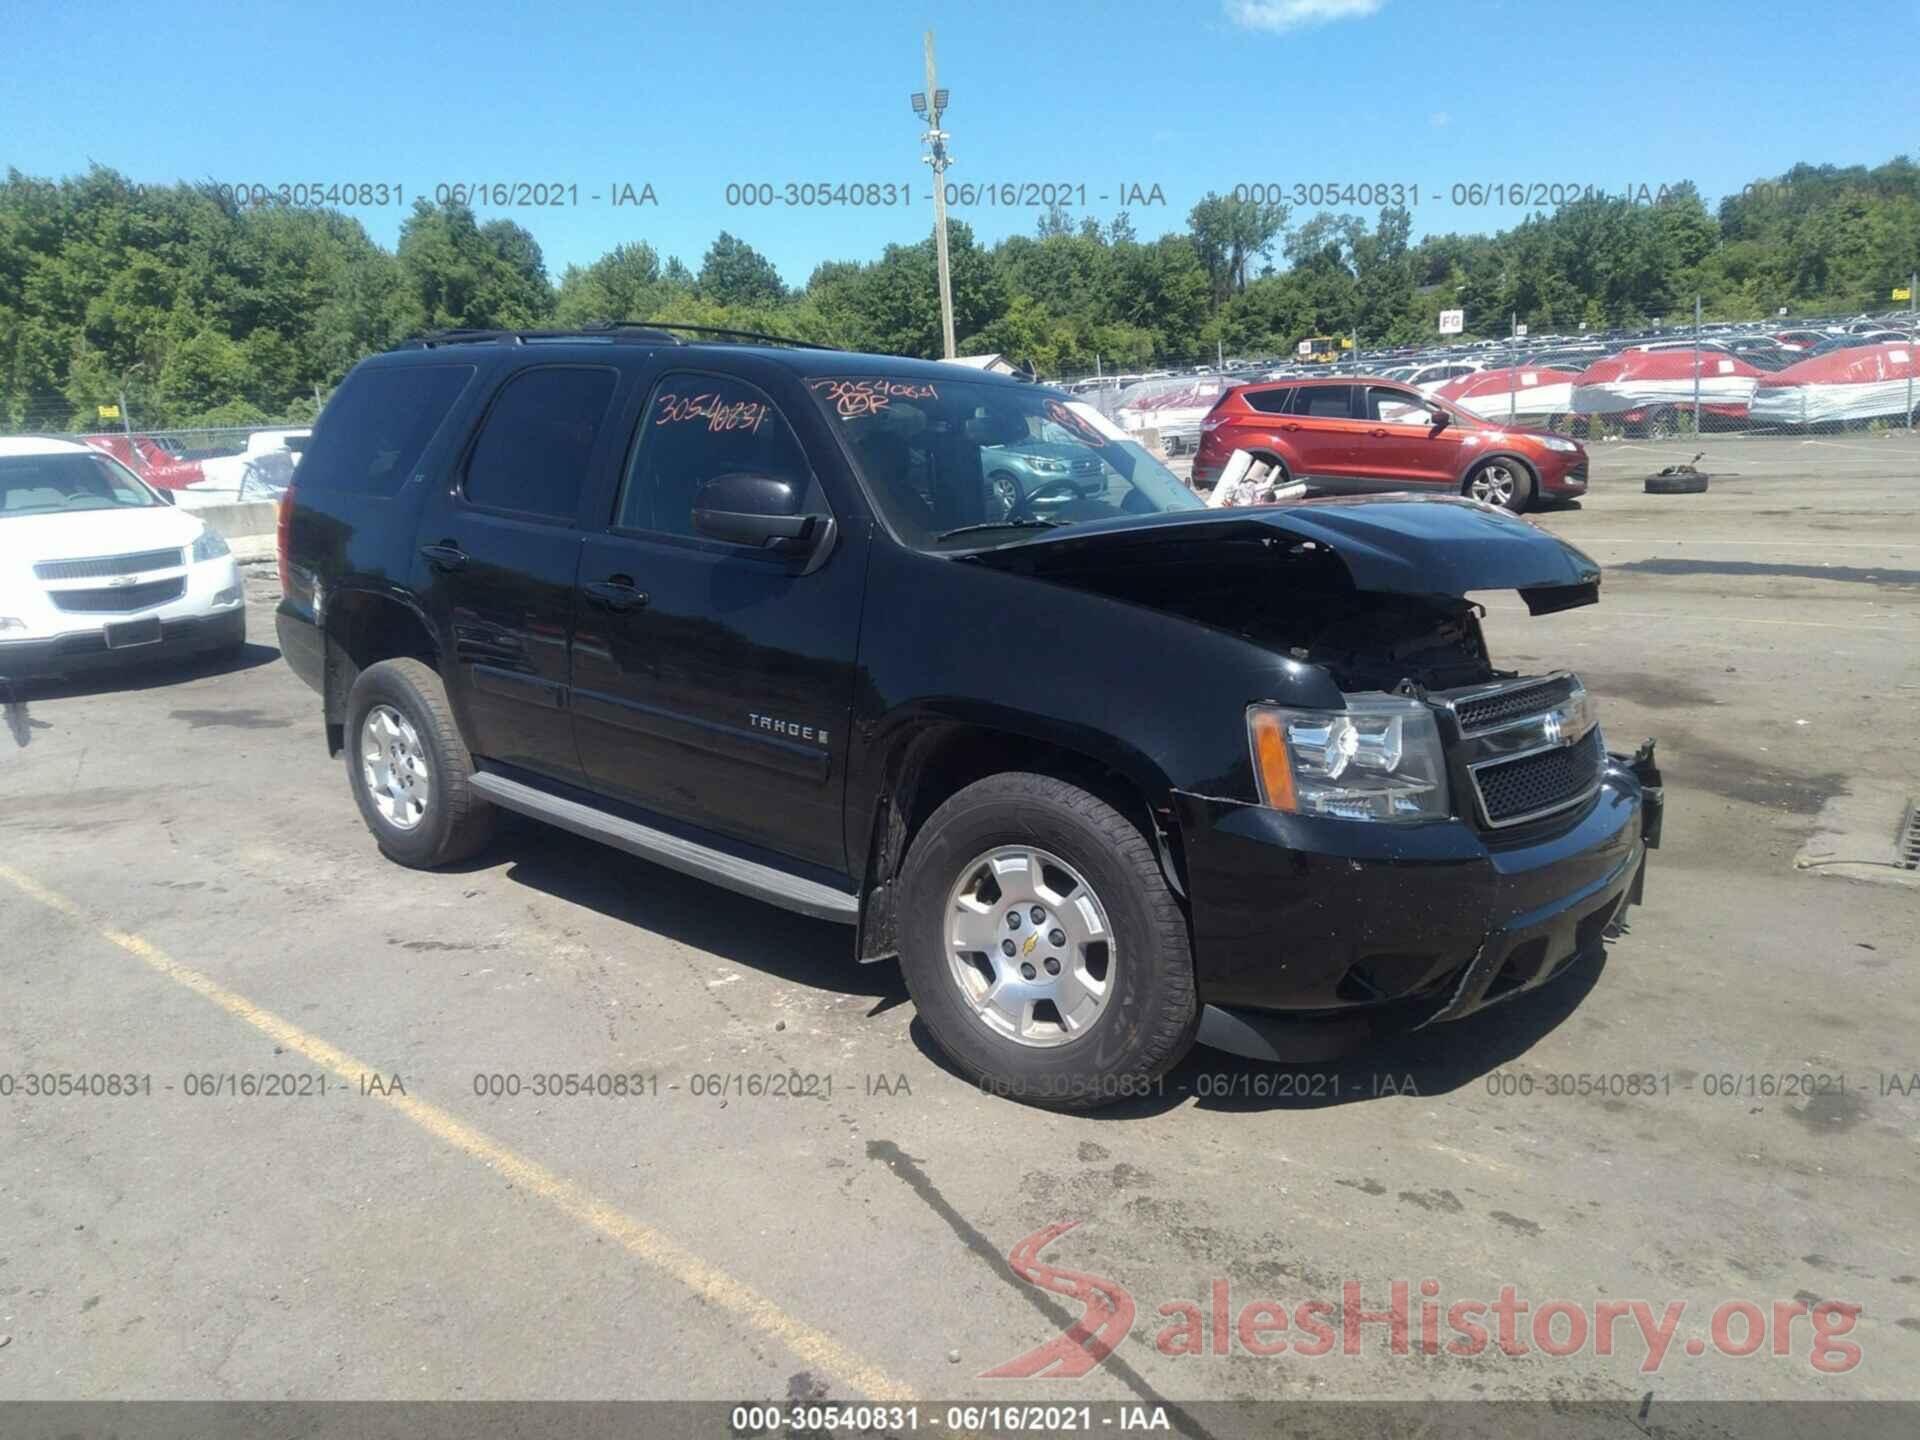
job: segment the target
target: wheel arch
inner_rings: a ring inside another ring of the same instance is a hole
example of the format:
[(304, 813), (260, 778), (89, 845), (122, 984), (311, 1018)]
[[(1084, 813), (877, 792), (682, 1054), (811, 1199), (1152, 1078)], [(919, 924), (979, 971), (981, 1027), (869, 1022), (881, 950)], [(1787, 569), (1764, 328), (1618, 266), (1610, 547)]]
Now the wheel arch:
[(412, 597), (395, 591), (350, 586), (331, 593), (326, 604), (324, 627), (326, 661), (323, 679), (323, 706), (330, 755), (343, 748), (347, 697), (360, 673), (384, 659), (415, 658), (440, 673), (440, 648), (429, 619)]
[(1170, 888), (1185, 903), (1185, 868), (1171, 802), (1172, 786), (1146, 755), (1103, 753), (1030, 725), (944, 719), (904, 728), (883, 752), (872, 808), (863, 825), (866, 847), (856, 954), (862, 962), (888, 958), (898, 953), (897, 880), (913, 839), (939, 806), (968, 785), (994, 774), (1018, 771), (1043, 774), (1075, 784), (1104, 800), (1137, 826), (1155, 849)]

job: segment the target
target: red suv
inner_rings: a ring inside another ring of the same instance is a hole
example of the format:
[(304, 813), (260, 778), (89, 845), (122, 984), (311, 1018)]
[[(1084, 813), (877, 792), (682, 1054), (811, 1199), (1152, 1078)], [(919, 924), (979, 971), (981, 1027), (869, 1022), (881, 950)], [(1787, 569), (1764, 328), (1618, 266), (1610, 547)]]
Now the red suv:
[(1237, 387), (1228, 392), (1202, 422), (1200, 444), (1192, 472), (1195, 488), (1209, 489), (1237, 448), (1283, 466), (1287, 477), (1323, 491), (1358, 493), (1430, 490), (1463, 493), (1517, 512), (1542, 499), (1575, 498), (1587, 489), (1588, 456), (1580, 443), (1548, 432), (1499, 425), (1406, 386), (1385, 381), (1346, 377), (1284, 381)]

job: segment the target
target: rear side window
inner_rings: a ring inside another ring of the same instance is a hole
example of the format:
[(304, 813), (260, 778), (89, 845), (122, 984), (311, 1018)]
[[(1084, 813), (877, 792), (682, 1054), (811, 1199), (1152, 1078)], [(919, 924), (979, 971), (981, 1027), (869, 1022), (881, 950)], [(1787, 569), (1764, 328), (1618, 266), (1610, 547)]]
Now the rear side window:
[(413, 473), (422, 455), (475, 371), (473, 366), (431, 365), (361, 369), (350, 375), (331, 399), (302, 460), (296, 479), (301, 490), (324, 490), (391, 498)]
[(1301, 388), (1297, 393), (1297, 401), (1292, 414), (1330, 418), (1351, 418), (1351, 387), (1342, 385)]
[(569, 521), (576, 516), (590, 461), (616, 389), (617, 372), (606, 368), (553, 366), (521, 371), (504, 384), (488, 412), (468, 459), (464, 484), (465, 497), (476, 506)]
[(1282, 388), (1243, 392), (1243, 399), (1250, 408), (1264, 413), (1277, 414), (1286, 413), (1289, 401), (1295, 392), (1290, 386)]

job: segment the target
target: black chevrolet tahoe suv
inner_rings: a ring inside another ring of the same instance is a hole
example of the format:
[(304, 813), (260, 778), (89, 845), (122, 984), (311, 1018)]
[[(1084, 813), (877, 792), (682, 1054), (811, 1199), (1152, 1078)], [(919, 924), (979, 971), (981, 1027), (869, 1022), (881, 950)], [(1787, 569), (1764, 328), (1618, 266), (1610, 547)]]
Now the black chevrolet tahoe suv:
[(955, 367), (657, 326), (615, 325), (575, 332), (445, 332), (362, 362), (331, 398), (281, 510), (279, 638), (289, 665), (319, 693), (326, 734), (381, 851), (405, 866), (439, 867), (482, 849), (499, 808), (530, 815), (735, 892), (852, 927), (858, 960), (896, 958), (931, 1036), (976, 1082), (1035, 1103), (1082, 1108), (1146, 1091), (1195, 1043), (1292, 1062), (1461, 1015), (1542, 984), (1597, 948), (1638, 894), (1663, 803), (1649, 744), (1633, 757), (1608, 753), (1589, 694), (1573, 673), (1513, 674), (1489, 658), (1471, 592), (1516, 590), (1535, 614), (1596, 601), (1601, 574), (1588, 557), (1522, 520), (1467, 499), (1390, 497), (1212, 510), (1100, 413), (1054, 389)]

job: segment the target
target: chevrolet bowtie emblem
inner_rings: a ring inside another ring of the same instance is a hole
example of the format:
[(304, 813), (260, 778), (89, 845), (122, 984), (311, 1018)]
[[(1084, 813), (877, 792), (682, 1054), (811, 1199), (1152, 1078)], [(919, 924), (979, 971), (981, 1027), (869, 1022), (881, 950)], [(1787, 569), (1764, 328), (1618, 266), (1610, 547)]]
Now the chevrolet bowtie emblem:
[(1039, 937), (1037, 930), (1029, 935), (1022, 948), (1022, 954), (1030, 954), (1037, 945)]
[(1557, 710), (1546, 714), (1543, 722), (1544, 736), (1547, 743), (1555, 745), (1565, 743), (1565, 723), (1563, 713)]

